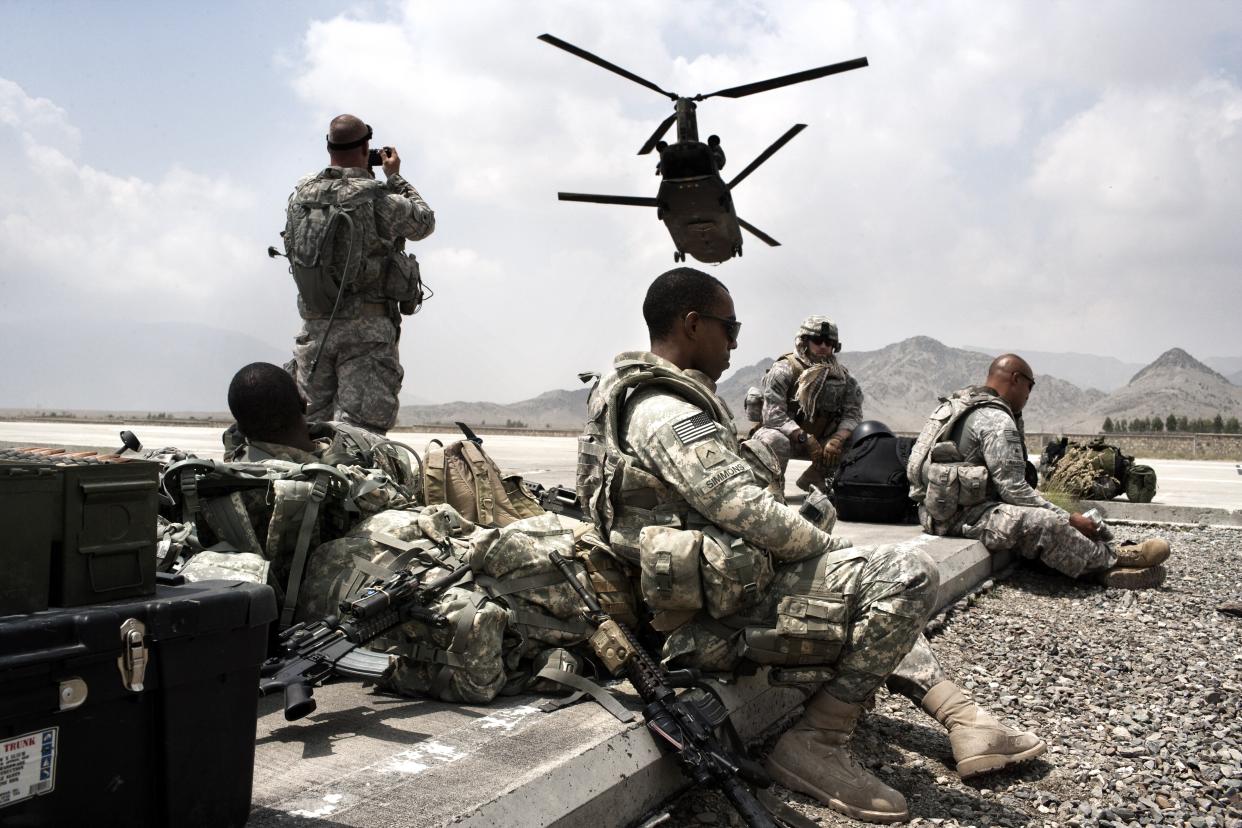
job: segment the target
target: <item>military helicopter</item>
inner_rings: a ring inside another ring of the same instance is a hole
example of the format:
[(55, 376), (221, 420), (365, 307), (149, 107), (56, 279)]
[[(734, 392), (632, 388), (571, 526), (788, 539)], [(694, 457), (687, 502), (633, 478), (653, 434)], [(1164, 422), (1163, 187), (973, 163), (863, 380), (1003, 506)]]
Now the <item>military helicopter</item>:
[[(674, 100), (674, 113), (661, 122), (637, 153), (642, 156), (658, 149), (661, 158), (655, 171), (663, 178), (655, 198), (559, 192), (558, 200), (655, 207), (676, 245), (674, 261), (684, 261), (687, 252), (702, 263), (719, 263), (742, 254), (741, 227), (772, 247), (780, 243), (736, 214), (730, 191), (807, 126), (796, 123), (726, 185), (720, 174), (726, 159), (718, 136), (710, 135), (705, 143), (699, 140), (696, 116), (696, 103), (716, 96), (737, 98), (868, 66), (867, 57), (856, 59), (687, 98), (662, 89), (650, 81), (563, 40), (546, 33), (537, 38)], [(671, 144), (661, 140), (675, 122), (677, 126), (677, 141)]]

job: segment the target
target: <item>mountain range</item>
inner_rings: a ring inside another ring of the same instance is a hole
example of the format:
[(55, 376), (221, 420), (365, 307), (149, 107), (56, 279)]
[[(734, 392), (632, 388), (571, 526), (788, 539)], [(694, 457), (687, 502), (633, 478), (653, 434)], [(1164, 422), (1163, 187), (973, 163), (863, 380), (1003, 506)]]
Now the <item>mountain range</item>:
[[(1181, 349), (1173, 348), (1146, 366), (1138, 365), (1125, 383), (1108, 393), (1095, 388), (1086, 388), (1036, 367), (1037, 386), (1023, 415), (1030, 431), (1096, 432), (1107, 416), (1115, 420), (1173, 413), (1187, 417), (1242, 416), (1242, 388)], [(843, 352), (839, 358), (864, 388), (864, 417), (881, 420), (894, 430), (917, 431), (942, 395), (983, 380), (992, 356), (976, 349), (954, 348), (926, 336), (916, 336), (874, 351)], [(529, 427), (577, 430), (585, 419), (587, 388), (549, 391), (534, 398), (510, 404), (467, 402), (401, 407), (401, 424), (442, 424), (457, 420), (486, 425), (522, 424)], [(748, 387), (759, 385), (772, 357), (737, 368), (718, 384), (718, 392), (740, 421), (744, 419), (743, 403)], [(1092, 357), (1110, 370), (1128, 365), (1116, 359)], [(1031, 356), (1034, 364), (1056, 364)]]

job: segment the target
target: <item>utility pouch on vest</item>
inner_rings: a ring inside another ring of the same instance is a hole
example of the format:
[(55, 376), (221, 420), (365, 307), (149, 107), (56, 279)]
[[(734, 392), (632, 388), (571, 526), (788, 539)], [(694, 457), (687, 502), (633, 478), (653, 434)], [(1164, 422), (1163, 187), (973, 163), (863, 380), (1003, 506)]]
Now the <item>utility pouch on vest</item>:
[(703, 607), (703, 591), (700, 578), (700, 558), (704, 540), (702, 532), (662, 526), (648, 526), (641, 530), (639, 536), (641, 574), (640, 589), (644, 599), (650, 608), (656, 611), (679, 610), (695, 610)]
[(818, 592), (783, 596), (778, 602), (776, 628), (746, 627), (738, 641), (739, 655), (756, 663), (792, 666), (830, 664), (835, 661), (843, 646), (848, 631), (848, 616), (845, 596), (837, 593)]
[(395, 252), (385, 261), (381, 289), (385, 298), (400, 303), (402, 314), (409, 315), (415, 313), (421, 305), (424, 297), (419, 264), (414, 255), (400, 252)]
[(771, 560), (767, 552), (757, 549), (742, 539), (734, 537), (713, 526), (703, 528), (702, 554), (700, 564), (704, 607), (712, 617), (721, 618), (737, 613), (755, 604), (766, 591), (774, 577)]

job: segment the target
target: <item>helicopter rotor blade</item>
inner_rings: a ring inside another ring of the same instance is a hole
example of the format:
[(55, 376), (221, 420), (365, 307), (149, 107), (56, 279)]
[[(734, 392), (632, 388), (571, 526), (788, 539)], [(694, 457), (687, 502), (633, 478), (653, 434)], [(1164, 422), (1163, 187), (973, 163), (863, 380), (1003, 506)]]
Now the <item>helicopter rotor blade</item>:
[(675, 121), (677, 117), (676, 112), (661, 122), (655, 131), (647, 140), (637, 154), (642, 155), (649, 154)]
[(638, 197), (592, 194), (558, 192), (558, 199), (564, 201), (585, 202), (620, 205), (656, 207), (658, 203), (655, 197)]
[(562, 49), (585, 60), (659, 93), (673, 100), (677, 100), (678, 95), (662, 89), (650, 81), (643, 78), (574, 45), (546, 33), (538, 36), (539, 40)]
[(739, 217), (737, 220), (740, 227), (745, 229), (756, 237), (770, 246), (781, 246), (780, 243), (765, 233)]
[(761, 81), (730, 88), (707, 94), (695, 96), (694, 100), (698, 101), (717, 96), (737, 98), (819, 78), (838, 73), (865, 67), (869, 65), (867, 57), (860, 58)]
[(801, 131), (806, 128), (806, 124), (795, 124), (757, 157), (726, 186), (731, 189), (746, 177)]

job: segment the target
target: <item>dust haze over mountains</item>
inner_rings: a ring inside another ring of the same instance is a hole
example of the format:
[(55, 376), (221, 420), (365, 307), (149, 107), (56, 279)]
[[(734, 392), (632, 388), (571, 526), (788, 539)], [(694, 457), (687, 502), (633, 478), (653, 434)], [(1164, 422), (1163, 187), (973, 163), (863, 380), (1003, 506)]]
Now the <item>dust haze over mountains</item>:
[[(1107, 394), (1096, 388), (1084, 388), (1036, 367), (1037, 386), (1023, 415), (1030, 431), (1096, 432), (1106, 416), (1115, 419), (1174, 414), (1191, 418), (1242, 415), (1242, 388), (1182, 350), (1174, 348), (1134, 372), (1127, 383)], [(845, 351), (840, 358), (862, 385), (865, 397), (864, 417), (881, 420), (895, 430), (918, 430), (941, 396), (984, 379), (992, 355), (968, 349), (950, 347), (930, 337), (916, 336), (874, 351)], [(460, 402), (431, 406), (406, 406), (401, 409), (402, 424), (446, 423), (458, 420), (490, 425), (520, 423), (533, 428), (578, 429), (584, 420), (588, 388), (550, 391), (529, 400), (508, 404)], [(739, 419), (744, 417), (742, 403), (748, 387), (760, 384), (772, 357), (735, 369), (720, 382), (718, 392)], [(1127, 365), (1119, 360), (1091, 355), (1043, 354), (1075, 369), (1077, 376), (1097, 366)]]

